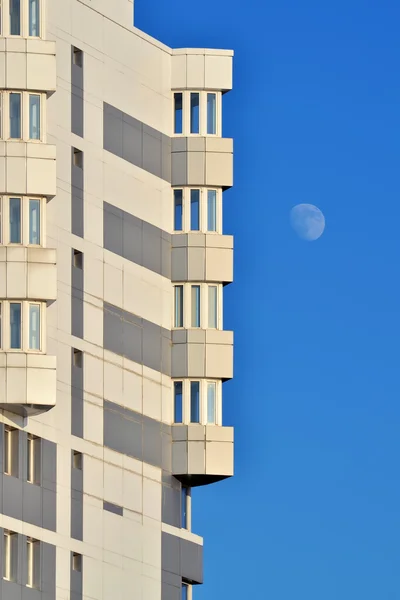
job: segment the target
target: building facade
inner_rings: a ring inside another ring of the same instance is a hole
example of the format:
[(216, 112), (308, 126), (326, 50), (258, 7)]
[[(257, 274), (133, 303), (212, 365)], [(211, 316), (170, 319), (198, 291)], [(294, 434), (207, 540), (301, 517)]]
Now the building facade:
[(203, 540), (191, 529), (192, 489), (233, 475), (233, 428), (223, 426), (222, 384), (233, 375), (233, 333), (223, 329), (223, 289), (233, 278), (233, 238), (223, 234), (222, 192), (232, 185), (233, 142), (222, 137), (222, 95), (232, 88), (232, 51), (169, 48), (133, 27), (133, 0), (2, 0), (0, 50), (0, 468), (0, 598), (6, 600), (189, 600), (203, 577)]

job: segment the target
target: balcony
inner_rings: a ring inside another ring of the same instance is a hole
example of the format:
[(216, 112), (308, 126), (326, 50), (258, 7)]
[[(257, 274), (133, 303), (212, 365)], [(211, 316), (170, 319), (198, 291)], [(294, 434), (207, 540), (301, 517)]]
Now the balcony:
[(172, 474), (185, 485), (192, 487), (210, 484), (224, 479), (234, 475), (234, 434), (233, 427), (223, 427), (215, 425), (172, 425)]
[(55, 406), (56, 400), (56, 357), (39, 354), (32, 354), (17, 352), (0, 352), (0, 408), (25, 417), (45, 412)]

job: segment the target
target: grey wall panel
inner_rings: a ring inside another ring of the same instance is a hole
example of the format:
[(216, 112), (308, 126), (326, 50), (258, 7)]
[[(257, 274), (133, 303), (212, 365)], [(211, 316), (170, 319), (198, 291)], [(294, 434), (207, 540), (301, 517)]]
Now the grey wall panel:
[(71, 148), (71, 231), (73, 234), (83, 238), (84, 236), (84, 164), (80, 167), (74, 164), (74, 148)]
[(83, 561), (82, 559), (81, 571), (77, 571), (73, 569), (73, 555), (71, 552), (70, 567), (70, 600), (82, 600), (83, 596)]
[(71, 452), (71, 535), (74, 539), (83, 540), (83, 470), (81, 469), (74, 468), (73, 463), (73, 456)]
[(104, 201), (103, 220), (103, 236), (104, 248), (165, 277), (170, 279), (171, 271), (171, 234), (126, 212), (119, 209)]
[(164, 484), (163, 483), (162, 490), (162, 522), (178, 528), (182, 527), (181, 526), (181, 495), (180, 491)]
[(123, 516), (123, 507), (114, 504), (110, 502), (104, 501), (103, 504), (103, 509), (109, 512), (116, 514), (116, 515)]
[(203, 582), (203, 547), (190, 541), (179, 538), (179, 537), (162, 532), (162, 570), (179, 576), (184, 579), (195, 584), (199, 584)]
[(42, 487), (24, 481), (22, 489), (22, 520), (42, 528), (42, 505), (43, 501), (42, 494)]
[(84, 66), (83, 59), (84, 58), (83, 53), (81, 54), (82, 62), (81, 66), (74, 64), (74, 48), (71, 46), (71, 132), (83, 138), (84, 132), (84, 91), (83, 70)]
[(84, 428), (84, 405), (83, 388), (84, 384), (83, 380), (84, 366), (84, 355), (82, 355), (82, 365), (80, 366), (74, 364), (74, 351), (72, 347), (71, 352), (71, 434), (81, 438), (83, 438)]
[(57, 499), (56, 492), (43, 488), (42, 491), (42, 521), (43, 527), (52, 531), (56, 531), (57, 521)]
[(75, 336), (83, 339), (84, 331), (84, 316), (83, 318), (84, 311), (83, 288), (84, 288), (83, 269), (73, 265), (73, 249), (71, 259), (72, 263), (71, 270), (71, 334)]
[(56, 587), (56, 547), (48, 543), (42, 542), (41, 547), (41, 587), (42, 593), (50, 595), (48, 596), (55, 599)]
[(42, 487), (51, 491), (56, 492), (57, 476), (57, 445), (49, 440), (41, 439), (42, 457), (42, 464), (41, 481)]
[(123, 112), (104, 102), (103, 108), (104, 112), (103, 119), (103, 145), (104, 149), (122, 158), (123, 122), (122, 118)]
[(127, 455), (142, 461), (142, 424), (127, 418), (123, 415), (117, 412), (105, 409), (104, 412), (104, 445), (116, 451)]
[(22, 520), (23, 515), (22, 504), (23, 494), (22, 496), (23, 483), (20, 479), (7, 475), (3, 475), (3, 513), (10, 517)]
[(103, 342), (104, 348), (117, 354), (128, 358), (133, 361), (168, 375), (171, 373), (171, 332), (153, 323), (107, 303), (104, 303), (103, 324)]

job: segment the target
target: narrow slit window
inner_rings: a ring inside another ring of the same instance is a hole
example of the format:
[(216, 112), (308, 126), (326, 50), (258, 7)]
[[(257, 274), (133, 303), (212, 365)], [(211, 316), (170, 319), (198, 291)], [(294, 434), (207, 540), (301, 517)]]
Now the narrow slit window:
[(207, 385), (207, 424), (216, 424), (216, 382), (208, 382)]
[(83, 352), (78, 349), (73, 348), (73, 365), (78, 368), (82, 368), (83, 366)]
[(36, 245), (40, 245), (40, 200), (36, 199), (29, 199), (29, 244)]
[(83, 254), (81, 251), (74, 249), (73, 252), (73, 266), (77, 268), (82, 270), (83, 268)]
[(207, 134), (212, 135), (216, 134), (216, 93), (207, 93)]
[(10, 122), (10, 139), (21, 139), (21, 93), (10, 93), (9, 100)]
[(78, 470), (82, 470), (83, 468), (83, 456), (81, 452), (73, 450), (73, 468)]
[(188, 488), (184, 486), (182, 486), (181, 491), (181, 528), (187, 529), (188, 525)]
[(72, 568), (74, 571), (81, 572), (82, 570), (82, 555), (81, 555), (77, 553), (73, 553), (72, 556)]
[(217, 286), (211, 286), (211, 284), (208, 288), (208, 327), (216, 329), (218, 326), (218, 290)]
[(10, 303), (10, 349), (21, 349), (21, 324), (22, 318), (21, 303)]
[(190, 199), (191, 209), (190, 216), (191, 220), (190, 229), (193, 231), (200, 231), (200, 189), (191, 189), (190, 192)]
[(73, 64), (81, 68), (83, 67), (83, 51), (76, 47), (73, 47)]
[(9, 205), (9, 239), (10, 243), (14, 243), (19, 244), (21, 243), (21, 198), (10, 198)]
[(2, 323), (2, 311), (3, 305), (0, 301), (0, 350), (2, 347), (2, 334), (3, 330)]
[(187, 584), (183, 582), (182, 585), (182, 592), (181, 596), (182, 600), (189, 600), (189, 594), (188, 592), (189, 588), (188, 584)]
[(29, 0), (29, 36), (34, 37), (40, 37), (40, 0)]
[(191, 326), (196, 328), (200, 326), (201, 322), (200, 317), (200, 285), (193, 285), (191, 289)]
[(175, 93), (174, 96), (174, 134), (182, 134), (183, 130), (183, 93)]
[(34, 94), (29, 94), (29, 138), (33, 140), (40, 140), (40, 95)]
[(210, 232), (215, 232), (217, 228), (216, 226), (217, 216), (217, 194), (216, 190), (207, 190), (207, 230)]
[(40, 304), (29, 304), (29, 350), (40, 350)]
[(190, 384), (190, 423), (200, 423), (200, 381), (192, 381)]
[(28, 434), (27, 441), (27, 480), (29, 483), (36, 484), (40, 484), (40, 463), (41, 459), (40, 452), (40, 439), (32, 434)]
[(15, 477), (18, 477), (19, 447), (19, 432), (18, 430), (8, 426), (5, 426), (4, 430), (3, 447), (3, 470), (5, 474)]
[(183, 381), (175, 381), (174, 384), (174, 423), (183, 423)]
[(9, 0), (10, 25), (10, 35), (17, 35), (17, 36), (21, 35), (21, 0)]
[(174, 192), (174, 231), (183, 231), (183, 189), (175, 189)]
[(17, 572), (18, 549), (18, 545), (17, 543), (18, 539), (16, 533), (11, 531), (5, 530), (3, 534), (3, 578), (9, 581), (15, 581)]
[(198, 134), (200, 130), (200, 93), (190, 93), (190, 134)]
[(77, 168), (83, 169), (83, 153), (81, 150), (74, 148), (73, 151), (73, 162), (74, 166), (79, 167)]
[(174, 327), (183, 327), (183, 285), (175, 286), (175, 310)]

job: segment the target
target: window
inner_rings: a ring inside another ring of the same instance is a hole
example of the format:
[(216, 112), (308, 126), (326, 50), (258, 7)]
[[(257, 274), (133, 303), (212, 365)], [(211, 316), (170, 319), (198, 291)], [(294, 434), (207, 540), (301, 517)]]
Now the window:
[(22, 137), (21, 132), (21, 93), (10, 93), (9, 107), (10, 119), (10, 133), (9, 137), (12, 139), (19, 139)]
[(174, 126), (173, 130), (176, 135), (182, 135), (221, 136), (222, 132), (221, 123), (222, 92), (200, 91), (178, 91), (174, 93), (173, 103), (174, 105)]
[(175, 308), (174, 327), (178, 328), (183, 327), (183, 285), (176, 285), (175, 288)]
[(36, 588), (40, 588), (40, 542), (32, 538), (27, 538), (26, 542), (27, 558), (26, 562), (27, 572), (26, 582), (27, 587)]
[(73, 149), (73, 165), (79, 168), (83, 169), (83, 153), (81, 150), (74, 148)]
[(191, 288), (191, 327), (195, 328), (200, 327), (201, 322), (200, 315), (200, 285), (192, 285)]
[(10, 18), (10, 35), (17, 35), (17, 36), (21, 35), (21, 0), (9, 0)]
[(222, 234), (222, 189), (196, 188), (197, 189), (189, 188), (177, 189), (173, 190), (173, 225), (174, 231), (181, 231), (185, 232), (194, 231), (200, 231), (206, 233), (218, 233)]
[(183, 134), (183, 93), (175, 93), (174, 96), (174, 134)]
[(34, 350), (40, 350), (40, 304), (29, 304), (29, 349)]
[(40, 245), (40, 200), (36, 199), (29, 199), (29, 244), (34, 245)]
[(81, 470), (83, 469), (83, 457), (82, 453), (74, 450), (72, 452), (72, 465), (74, 469)]
[(81, 572), (82, 570), (82, 555), (81, 555), (77, 553), (72, 553), (72, 568), (74, 571)]
[(191, 213), (190, 211), (191, 220), (190, 229), (193, 231), (199, 231), (200, 227), (200, 189), (190, 189), (191, 199)]
[(190, 134), (198, 134), (200, 131), (200, 94), (192, 92), (190, 95)]
[(190, 530), (191, 526), (190, 519), (190, 501), (191, 499), (190, 488), (182, 486), (181, 491), (181, 528)]
[(174, 424), (180, 424), (222, 425), (222, 380), (205, 380), (207, 379), (195, 380), (185, 379), (180, 381), (174, 381), (173, 395), (174, 407)]
[(19, 431), (16, 429), (5, 425), (4, 429), (3, 452), (3, 469), (5, 474), (15, 477), (18, 477), (19, 449)]
[(207, 190), (207, 232), (216, 232), (217, 228), (217, 194), (216, 190)]
[(3, 578), (9, 581), (16, 581), (17, 570), (18, 548), (17, 542), (18, 538), (16, 533), (8, 530), (5, 530), (3, 534)]
[(182, 392), (183, 386), (182, 381), (175, 381), (174, 384), (174, 423), (183, 423), (183, 397)]
[(222, 314), (222, 296), (223, 288), (222, 284), (212, 284), (202, 283), (192, 284), (188, 282), (175, 285), (173, 291), (174, 301), (172, 322), (174, 328), (182, 328), (189, 329), (193, 328), (214, 329), (223, 329)]
[(74, 249), (73, 252), (73, 266), (77, 268), (82, 270), (83, 268), (83, 254), (81, 251)]
[(190, 423), (200, 423), (200, 381), (192, 381), (190, 384)]
[(31, 434), (28, 434), (27, 441), (27, 482), (34, 484), (39, 485), (41, 480), (41, 439)]
[(21, 335), (22, 323), (22, 318), (21, 303), (15, 303), (11, 302), (10, 305), (10, 349), (21, 349), (22, 343)]
[(39, 0), (29, 0), (29, 36), (34, 37), (39, 37), (40, 35), (40, 4)]
[(175, 189), (174, 192), (174, 231), (182, 231), (183, 225), (183, 194), (181, 189)]
[(207, 134), (212, 135), (216, 134), (216, 93), (207, 93)]
[(214, 285), (209, 285), (208, 288), (208, 327), (217, 329), (218, 325), (218, 287)]
[(82, 368), (83, 366), (83, 352), (78, 349), (73, 348), (73, 364), (75, 367)]
[(81, 68), (83, 67), (83, 51), (76, 47), (73, 47), (73, 64)]
[(29, 139), (34, 140), (40, 140), (40, 95), (30, 94), (29, 97)]
[(9, 222), (10, 226), (9, 235), (9, 239), (10, 243), (14, 243), (19, 244), (21, 243), (21, 198), (9, 198)]

